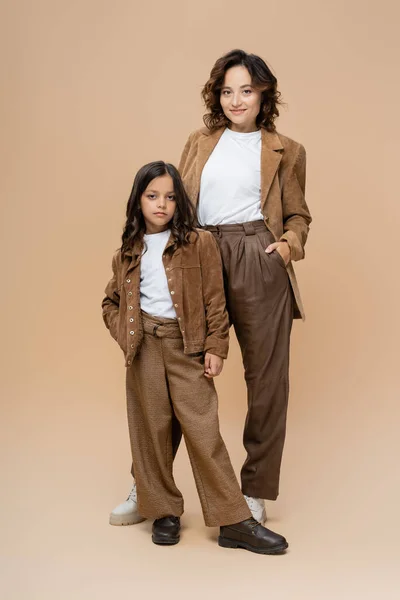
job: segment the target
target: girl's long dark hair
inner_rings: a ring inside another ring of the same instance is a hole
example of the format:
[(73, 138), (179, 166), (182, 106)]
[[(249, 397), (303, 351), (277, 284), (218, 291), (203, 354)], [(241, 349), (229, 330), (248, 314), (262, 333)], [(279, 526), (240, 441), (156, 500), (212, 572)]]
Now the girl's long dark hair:
[(196, 231), (197, 221), (195, 211), (184, 188), (182, 180), (178, 171), (172, 164), (161, 161), (156, 161), (144, 165), (137, 173), (135, 177), (131, 193), (127, 204), (126, 215), (126, 221), (122, 237), (122, 244), (121, 248), (122, 258), (124, 258), (125, 253), (132, 249), (133, 245), (136, 240), (142, 240), (146, 229), (144, 218), (140, 206), (141, 198), (151, 181), (156, 178), (167, 174), (171, 176), (175, 195), (176, 205), (176, 209), (172, 219), (169, 224), (172, 233), (175, 238), (175, 244), (171, 248), (172, 251), (182, 245), (189, 242), (190, 233)]

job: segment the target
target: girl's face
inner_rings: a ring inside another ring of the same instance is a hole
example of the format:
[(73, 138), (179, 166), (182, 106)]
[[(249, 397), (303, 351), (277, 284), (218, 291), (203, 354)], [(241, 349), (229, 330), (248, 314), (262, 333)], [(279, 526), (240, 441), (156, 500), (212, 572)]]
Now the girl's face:
[(176, 207), (176, 202), (173, 181), (170, 175), (166, 174), (156, 178), (151, 181), (142, 195), (140, 204), (146, 227), (146, 233), (150, 234), (155, 233), (159, 233), (167, 229), (169, 223), (173, 217)]
[(220, 95), (220, 102), (224, 113), (231, 123), (231, 130), (244, 133), (257, 130), (256, 119), (260, 111), (261, 101), (261, 92), (255, 89), (252, 85), (251, 77), (245, 66), (235, 66), (226, 71), (223, 84)]

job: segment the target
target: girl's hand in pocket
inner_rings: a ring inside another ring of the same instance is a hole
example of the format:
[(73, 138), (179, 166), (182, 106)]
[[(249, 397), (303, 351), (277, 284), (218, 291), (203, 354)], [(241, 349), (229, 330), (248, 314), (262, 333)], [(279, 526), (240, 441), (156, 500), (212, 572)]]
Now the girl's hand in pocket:
[(210, 353), (206, 352), (204, 362), (204, 373), (205, 377), (210, 378), (217, 376), (221, 373), (223, 366), (223, 359), (218, 356), (214, 355)]

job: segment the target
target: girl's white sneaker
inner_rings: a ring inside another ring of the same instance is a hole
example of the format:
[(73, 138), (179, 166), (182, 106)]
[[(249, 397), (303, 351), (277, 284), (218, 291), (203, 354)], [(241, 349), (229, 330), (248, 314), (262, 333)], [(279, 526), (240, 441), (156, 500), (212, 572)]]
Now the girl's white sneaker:
[(140, 516), (138, 512), (137, 501), (137, 496), (136, 483), (134, 483), (131, 491), (126, 501), (120, 504), (110, 513), (110, 517), (109, 522), (112, 525), (120, 526), (136, 524), (141, 522), (145, 520), (145, 518)]
[(244, 495), (244, 497), (252, 514), (253, 518), (257, 521), (262, 524), (267, 520), (267, 518), (264, 499), (251, 497), (251, 496)]

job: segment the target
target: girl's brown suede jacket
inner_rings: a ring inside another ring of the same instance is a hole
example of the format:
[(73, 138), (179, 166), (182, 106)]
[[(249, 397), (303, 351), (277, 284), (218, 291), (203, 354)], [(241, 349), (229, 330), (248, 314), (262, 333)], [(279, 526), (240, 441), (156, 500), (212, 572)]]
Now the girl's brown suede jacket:
[[(197, 230), (190, 235), (190, 242), (174, 250), (174, 239), (171, 235), (164, 251), (163, 260), (171, 297), (174, 305), (183, 339), (183, 349), (186, 354), (208, 352), (223, 358), (227, 358), (229, 339), (229, 322), (226, 309), (220, 253), (216, 242), (211, 233), (203, 230)], [(106, 295), (102, 303), (103, 319), (112, 336), (119, 344), (125, 355), (125, 365), (130, 366), (140, 347), (143, 337), (143, 328), (140, 305), (140, 261), (144, 244), (136, 242), (131, 253), (125, 255), (123, 261), (120, 250), (115, 254), (112, 261), (113, 275), (105, 290)]]

